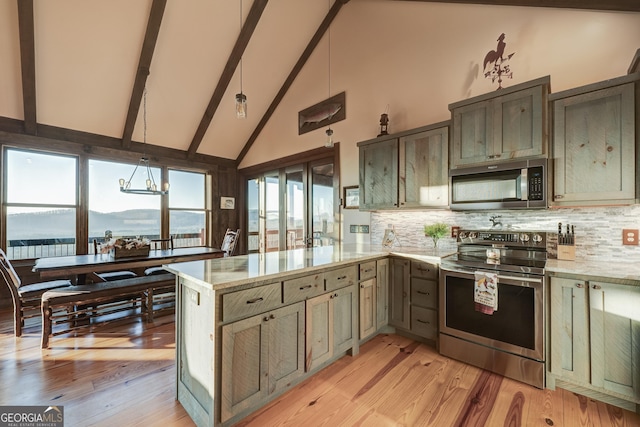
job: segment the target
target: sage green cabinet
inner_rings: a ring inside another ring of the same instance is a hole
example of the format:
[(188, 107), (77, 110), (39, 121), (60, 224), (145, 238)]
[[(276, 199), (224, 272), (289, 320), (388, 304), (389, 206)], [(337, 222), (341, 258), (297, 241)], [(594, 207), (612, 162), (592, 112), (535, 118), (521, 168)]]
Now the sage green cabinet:
[(377, 307), (376, 314), (376, 324), (378, 330), (388, 324), (389, 302), (389, 287), (390, 269), (389, 258), (376, 261), (376, 267), (377, 271), (376, 276), (376, 303)]
[(553, 205), (634, 204), (636, 199), (636, 147), (638, 140), (636, 133), (636, 121), (639, 114), (636, 99), (636, 83), (632, 79), (638, 79), (638, 75), (630, 76), (566, 91), (552, 95), (554, 120), (553, 131), (554, 184)]
[(359, 162), (360, 166), (359, 175), (359, 197), (361, 210), (372, 210), (389, 208), (398, 206), (398, 138), (392, 138), (385, 140), (376, 140), (376, 142), (363, 145), (359, 145)]
[(552, 277), (550, 288), (551, 313), (550, 320), (550, 345), (551, 351), (550, 370), (556, 376), (581, 383), (588, 383), (590, 362), (589, 357), (588, 326), (587, 286), (586, 281), (564, 278)]
[(360, 331), (359, 338), (363, 339), (367, 338), (375, 333), (377, 329), (377, 300), (376, 278), (372, 278), (359, 283), (359, 327)]
[(389, 325), (405, 329), (410, 329), (410, 302), (409, 298), (410, 286), (410, 260), (399, 258), (391, 258), (391, 273), (389, 299)]
[(551, 291), (550, 326), (550, 371), (557, 380), (613, 397), (631, 402), (636, 405), (640, 404), (640, 309), (640, 286), (634, 285), (558, 277), (552, 277), (550, 285)]
[(448, 126), (437, 125), (432, 129), (413, 134), (399, 138), (399, 207), (404, 208), (431, 207), (448, 207), (448, 130)]
[(221, 422), (226, 421), (242, 411), (266, 402), (269, 395), (286, 387), (295, 379), (304, 375), (304, 362), (305, 304), (301, 302), (222, 326), (221, 382)]
[(455, 168), (485, 163), (496, 163), (520, 158), (543, 157), (548, 156), (548, 100), (550, 78), (549, 76), (448, 105), (452, 115), (452, 135), (450, 164), (451, 168)]
[(338, 355), (350, 349), (357, 354), (358, 342), (357, 336), (358, 332), (358, 294), (356, 285), (351, 285), (319, 296), (306, 301), (306, 370), (310, 371), (321, 366)]
[(360, 210), (366, 210), (429, 207), (446, 207), (448, 203), (448, 158), (449, 122), (439, 123), (368, 141), (358, 143), (360, 164)]

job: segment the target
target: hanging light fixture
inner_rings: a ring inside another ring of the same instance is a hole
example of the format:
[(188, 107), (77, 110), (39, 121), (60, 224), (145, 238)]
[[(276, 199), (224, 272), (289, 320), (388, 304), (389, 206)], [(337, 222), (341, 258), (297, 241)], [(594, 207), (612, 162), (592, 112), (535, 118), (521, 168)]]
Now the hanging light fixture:
[[(327, 30), (328, 40), (328, 98), (332, 97), (331, 96), (331, 26), (330, 24)], [(325, 145), (326, 148), (330, 148), (334, 147), (333, 134), (333, 130), (329, 127), (325, 132), (326, 136)], [(328, 2), (329, 8), (329, 12), (331, 7), (331, 0), (329, 0)]]
[[(240, 64), (240, 93), (236, 94), (235, 97), (236, 117), (239, 119), (243, 119), (247, 117), (247, 99), (246, 95), (242, 92), (242, 63), (243, 61), (241, 56), (239, 66)], [(242, 0), (240, 2), (240, 30), (242, 33)]]
[[(168, 194), (169, 187), (169, 183), (165, 182), (162, 189), (158, 189), (150, 167), (149, 160), (143, 152), (143, 155), (134, 169), (129, 179), (125, 181), (124, 177), (119, 179), (120, 191), (126, 193), (148, 195), (164, 195)], [(147, 188), (132, 188), (131, 183), (139, 167), (146, 171), (147, 176), (145, 182)], [(143, 136), (143, 143), (146, 147), (147, 120), (146, 115), (146, 101), (147, 91), (145, 86), (143, 93), (143, 127), (144, 131)]]

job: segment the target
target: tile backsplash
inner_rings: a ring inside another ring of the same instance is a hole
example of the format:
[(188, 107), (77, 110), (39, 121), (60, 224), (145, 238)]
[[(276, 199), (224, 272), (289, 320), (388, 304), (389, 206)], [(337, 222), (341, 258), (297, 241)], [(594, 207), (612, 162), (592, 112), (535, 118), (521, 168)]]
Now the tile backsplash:
[[(615, 261), (635, 262), (640, 261), (640, 246), (622, 246), (622, 229), (640, 229), (640, 205), (628, 206), (553, 209), (539, 210), (461, 211), (437, 210), (411, 211), (383, 211), (371, 213), (371, 245), (380, 245), (386, 228), (391, 225), (395, 228), (398, 246), (432, 248), (433, 244), (431, 238), (424, 236), (423, 225), (441, 221), (451, 226), (459, 226), (463, 229), (491, 229), (489, 217), (499, 215), (504, 229), (522, 229), (557, 232), (557, 223), (575, 225), (576, 243), (576, 258), (584, 260)], [(438, 248), (455, 250), (455, 239), (448, 236), (438, 242)]]

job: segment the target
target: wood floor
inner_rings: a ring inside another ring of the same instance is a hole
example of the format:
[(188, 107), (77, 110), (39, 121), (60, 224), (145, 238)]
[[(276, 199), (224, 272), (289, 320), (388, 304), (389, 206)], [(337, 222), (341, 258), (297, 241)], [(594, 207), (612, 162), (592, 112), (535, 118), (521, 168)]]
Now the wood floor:
[[(345, 357), (283, 395), (268, 406), (241, 421), (239, 426), (457, 426), (640, 426), (640, 416), (563, 390), (539, 390), (441, 356), (431, 348), (396, 335), (381, 335), (362, 346), (358, 358)], [(158, 318), (151, 325), (140, 322), (109, 326), (94, 333), (76, 337), (62, 336), (53, 338), (50, 349), (41, 351), (39, 326), (28, 327), (23, 338), (13, 338), (10, 310), (0, 310), (0, 405), (63, 405), (66, 426), (190, 426), (194, 425), (180, 404), (175, 401), (174, 326), (172, 315)]]

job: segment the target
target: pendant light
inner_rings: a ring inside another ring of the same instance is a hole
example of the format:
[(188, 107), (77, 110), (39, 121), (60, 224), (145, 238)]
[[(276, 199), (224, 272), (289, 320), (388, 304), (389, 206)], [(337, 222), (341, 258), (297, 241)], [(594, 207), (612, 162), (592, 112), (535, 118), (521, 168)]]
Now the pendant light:
[[(331, 96), (331, 23), (327, 29), (328, 43), (328, 98), (332, 97)], [(333, 135), (333, 131), (329, 126), (325, 132), (326, 136), (325, 145), (326, 148), (331, 148), (334, 146)], [(331, 0), (328, 0), (329, 12), (331, 8)]]
[[(168, 194), (169, 187), (169, 183), (165, 182), (162, 189), (159, 190), (154, 178), (150, 167), (149, 160), (144, 153), (143, 154), (130, 177), (126, 182), (124, 178), (119, 178), (120, 191), (125, 193), (147, 195), (164, 195)], [(146, 173), (145, 188), (132, 188), (131, 183), (139, 167), (142, 168)], [(143, 93), (143, 143), (146, 148), (146, 138), (147, 128), (146, 107), (147, 91), (145, 86)]]
[[(247, 99), (245, 95), (242, 90), (242, 58), (241, 56), (239, 66), (240, 64), (240, 93), (236, 94), (235, 96), (236, 118), (243, 119), (247, 117)], [(242, 33), (242, 0), (240, 0), (240, 30)]]

